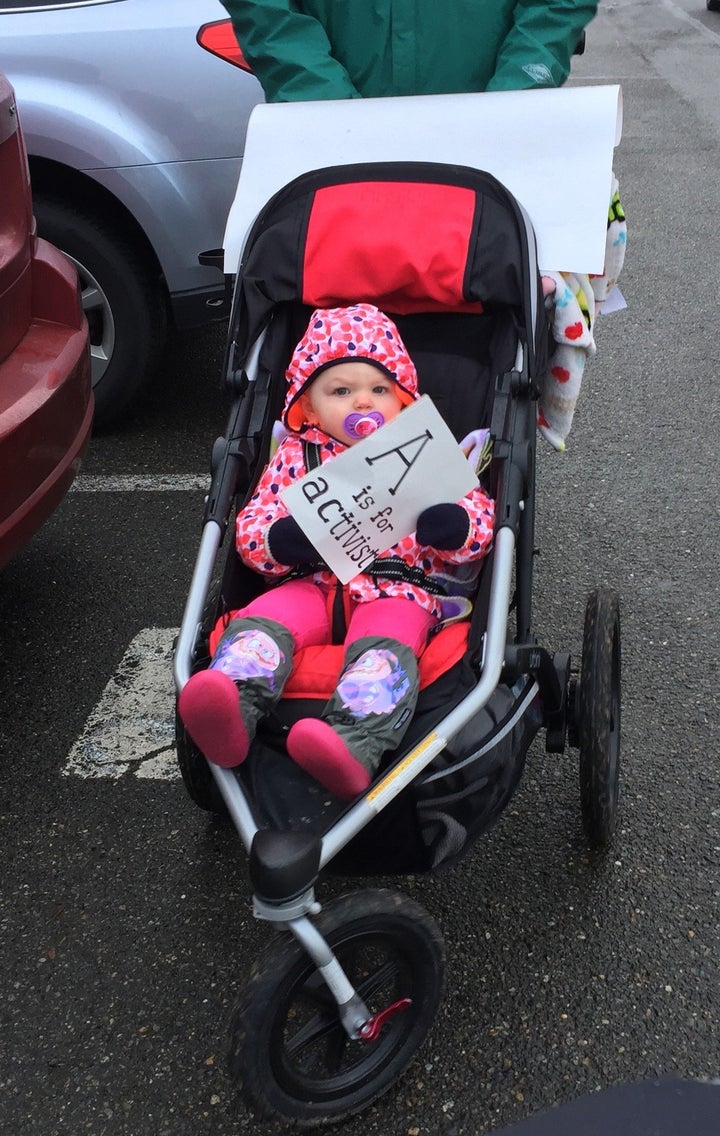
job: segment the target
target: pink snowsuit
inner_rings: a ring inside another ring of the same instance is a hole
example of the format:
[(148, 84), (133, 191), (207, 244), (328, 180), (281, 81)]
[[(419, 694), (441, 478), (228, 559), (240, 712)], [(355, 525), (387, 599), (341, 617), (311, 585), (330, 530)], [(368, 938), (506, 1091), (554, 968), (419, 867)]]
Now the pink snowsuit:
[[(352, 357), (376, 363), (393, 376), (410, 401), (418, 398), (416, 370), (393, 323), (372, 305), (362, 304), (351, 308), (314, 312), (305, 336), (298, 345), (287, 370), (288, 390), (283, 418), (292, 431), (284, 439), (262, 475), (253, 497), (236, 517), (236, 548), (243, 562), (269, 579), (279, 579), (291, 572), (290, 566), (279, 563), (271, 554), (267, 538), (271, 523), (289, 514), (279, 494), (306, 473), (302, 441), (317, 443), (322, 463), (345, 451), (346, 445), (313, 426), (307, 426), (298, 421), (299, 397), (320, 368)], [(408, 566), (421, 568), (428, 577), (445, 575), (449, 567), (481, 560), (488, 550), (493, 533), (494, 503), (479, 486), (460, 502), (469, 515), (468, 537), (459, 549), (441, 551), (419, 544), (414, 532), (383, 553), (382, 557), (397, 556)], [(390, 596), (416, 602), (437, 620), (443, 615), (439, 597), (410, 582), (371, 577), (361, 572), (346, 585), (348, 596), (355, 605)], [(327, 593), (337, 587), (336, 577), (328, 570), (322, 570), (309, 577)], [(278, 613), (284, 600), (276, 591)]]

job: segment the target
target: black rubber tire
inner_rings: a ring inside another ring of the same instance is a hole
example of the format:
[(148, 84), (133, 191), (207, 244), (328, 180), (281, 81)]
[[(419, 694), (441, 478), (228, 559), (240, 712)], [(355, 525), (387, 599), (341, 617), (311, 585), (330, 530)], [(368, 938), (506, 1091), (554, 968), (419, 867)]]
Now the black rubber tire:
[(186, 790), (191, 799), (198, 807), (219, 817), (229, 818), (227, 807), (206, 759), (187, 732), (178, 714), (176, 704), (175, 721), (175, 729), (176, 751), (179, 770)]
[(584, 631), (581, 674), (577, 692), (578, 702), (578, 742), (580, 751), (579, 770), (582, 820), (588, 841), (593, 850), (603, 848), (611, 842), (616, 828), (620, 783), (621, 665), (620, 613), (618, 595), (609, 589), (599, 588), (590, 594), (587, 601)]
[(707, 0), (707, 10), (712, 11), (720, 11), (720, 0)]
[(119, 421), (136, 399), (161, 357), (167, 334), (167, 307), (158, 269), (133, 236), (116, 224), (81, 207), (66, 203), (40, 191), (34, 195), (34, 210), (40, 235), (54, 244), (73, 260), (78, 270), (84, 309), (90, 326), (92, 381), (95, 400), (94, 425), (101, 429)]
[(314, 921), (373, 1015), (406, 995), (413, 1004), (389, 1018), (376, 1042), (351, 1041), (340, 1023), (335, 1003), (318, 971), (298, 943), (286, 936), (276, 939), (253, 966), (247, 986), (234, 1011), (231, 1025), (230, 1070), (245, 1103), (262, 1119), (279, 1118), (287, 1125), (305, 1127), (338, 1121), (364, 1109), (395, 1084), (426, 1037), (435, 1018), (443, 994), (444, 946), (438, 927), (426, 911), (406, 896), (381, 888), (352, 894), (331, 902)]
[[(205, 756), (195, 744), (185, 728), (178, 714), (176, 700), (175, 719), (175, 732), (176, 752), (179, 770), (185, 787), (191, 799), (199, 808), (224, 818), (229, 818), (228, 810)], [(210, 657), (208, 647), (208, 640), (218, 613), (219, 583), (216, 581), (211, 584), (204, 606), (195, 670), (203, 669), (210, 663)]]

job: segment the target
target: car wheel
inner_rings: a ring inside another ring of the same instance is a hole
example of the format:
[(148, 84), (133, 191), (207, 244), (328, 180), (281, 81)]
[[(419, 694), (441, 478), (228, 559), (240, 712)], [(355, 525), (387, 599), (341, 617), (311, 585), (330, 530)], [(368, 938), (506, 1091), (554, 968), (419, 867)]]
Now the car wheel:
[(145, 381), (159, 361), (167, 331), (167, 312), (159, 275), (132, 237), (95, 214), (37, 193), (33, 202), (39, 234), (60, 248), (75, 264), (79, 275), (83, 307), (88, 320), (90, 331), (93, 393), (95, 398), (95, 426), (104, 427), (116, 422), (136, 399)]
[(720, 0), (707, 0), (707, 9), (710, 11), (720, 11)]

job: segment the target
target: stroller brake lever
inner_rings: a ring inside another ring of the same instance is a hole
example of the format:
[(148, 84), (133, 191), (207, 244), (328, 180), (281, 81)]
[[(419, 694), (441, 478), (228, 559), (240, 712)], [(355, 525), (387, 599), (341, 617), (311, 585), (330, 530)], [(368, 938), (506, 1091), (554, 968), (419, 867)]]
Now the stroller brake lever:
[(408, 1009), (412, 1003), (412, 999), (405, 997), (391, 1004), (368, 1020), (359, 1028), (359, 1036), (363, 1041), (370, 1042), (377, 1040), (386, 1022), (395, 1015)]

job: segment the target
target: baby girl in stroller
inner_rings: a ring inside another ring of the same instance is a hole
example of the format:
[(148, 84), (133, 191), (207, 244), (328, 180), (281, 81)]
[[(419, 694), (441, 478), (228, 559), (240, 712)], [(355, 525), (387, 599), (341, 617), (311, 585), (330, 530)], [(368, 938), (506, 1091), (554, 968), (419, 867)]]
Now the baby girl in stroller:
[(325, 564), (282, 501), (282, 491), (307, 472), (308, 443), (323, 464), (396, 416), (418, 397), (416, 369), (392, 320), (368, 303), (315, 311), (287, 369), (288, 390), (282, 419), (287, 432), (260, 478), (255, 493), (236, 518), (236, 550), (242, 561), (269, 581), (280, 581), (231, 615), (207, 669), (193, 674), (180, 693), (179, 714), (188, 732), (208, 760), (230, 769), (244, 762), (259, 724), (282, 696), (297, 650), (334, 641), (341, 616), (344, 662), (338, 683), (320, 718), (304, 718), (294, 723), (285, 741), (290, 758), (338, 798), (349, 799), (367, 789), (384, 753), (398, 747), (411, 721), (419, 686), (417, 658), (442, 619), (441, 590), (433, 578), (484, 558), (493, 535), (494, 502), (479, 485), (459, 502), (436, 504), (420, 512), (415, 530), (343, 586)]

